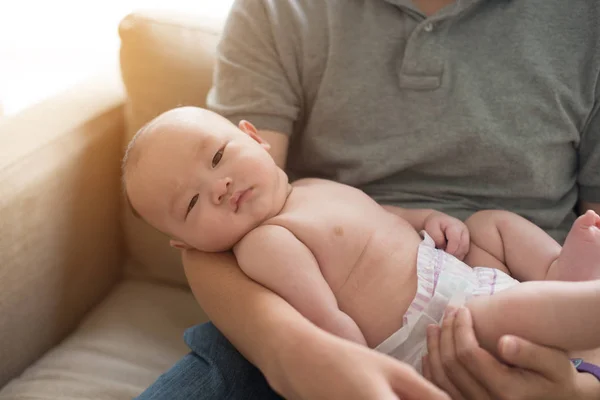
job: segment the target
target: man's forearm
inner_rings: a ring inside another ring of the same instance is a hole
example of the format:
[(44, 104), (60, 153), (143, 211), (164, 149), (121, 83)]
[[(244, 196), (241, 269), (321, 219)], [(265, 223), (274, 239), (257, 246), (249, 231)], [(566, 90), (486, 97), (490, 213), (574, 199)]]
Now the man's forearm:
[(383, 208), (392, 213), (399, 216), (404, 219), (412, 226), (418, 231), (424, 230), (425, 221), (431, 214), (438, 211), (430, 209), (412, 209), (402, 208), (394, 206), (388, 205), (384, 205)]
[(186, 251), (183, 257), (186, 276), (196, 298), (212, 321), (218, 328), (245, 357), (263, 372), (271, 384), (277, 384), (277, 380), (284, 379), (285, 370), (280, 363), (280, 355), (284, 352), (292, 352), (303, 348), (299, 344), (308, 339), (317, 340), (323, 332), (306, 319), (284, 300), (272, 292), (248, 278), (238, 267), (232, 254), (206, 254), (195, 251)]
[(362, 332), (354, 320), (344, 312), (339, 311), (329, 318), (320, 325), (323, 329), (337, 336), (354, 342), (362, 345), (367, 346), (366, 340)]

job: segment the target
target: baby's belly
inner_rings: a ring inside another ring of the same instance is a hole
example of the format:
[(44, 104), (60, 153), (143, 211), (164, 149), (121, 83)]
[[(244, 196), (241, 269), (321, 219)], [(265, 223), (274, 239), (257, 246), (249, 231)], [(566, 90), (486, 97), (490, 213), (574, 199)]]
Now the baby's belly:
[(403, 317), (416, 294), (417, 286), (416, 266), (418, 249), (421, 238), (411, 227), (402, 226), (389, 230), (378, 230), (371, 238), (367, 244), (361, 256), (350, 273), (344, 285), (335, 293), (340, 309), (349, 315), (360, 327), (370, 347), (375, 347), (402, 326)]

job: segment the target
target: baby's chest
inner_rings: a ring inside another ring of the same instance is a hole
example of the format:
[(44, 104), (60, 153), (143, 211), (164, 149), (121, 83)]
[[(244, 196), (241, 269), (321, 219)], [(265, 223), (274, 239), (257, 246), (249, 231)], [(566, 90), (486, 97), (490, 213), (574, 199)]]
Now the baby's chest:
[(370, 229), (368, 222), (364, 224), (356, 223), (356, 218), (345, 218), (338, 212), (325, 213), (323, 209), (312, 213), (306, 213), (302, 212), (291, 214), (279, 220), (278, 223), (286, 228), (312, 252), (322, 268), (327, 268), (335, 264), (347, 264), (348, 260), (357, 258), (368, 240), (366, 232)]
[(296, 238), (304, 244), (313, 255), (318, 263), (324, 277), (332, 288), (342, 284), (359, 259), (367, 246), (375, 228), (373, 221), (369, 216), (368, 210), (362, 210), (352, 207), (350, 198), (338, 203), (338, 206), (309, 201), (303, 202), (302, 207), (293, 208), (276, 219), (275, 223), (284, 227), (294, 234)]

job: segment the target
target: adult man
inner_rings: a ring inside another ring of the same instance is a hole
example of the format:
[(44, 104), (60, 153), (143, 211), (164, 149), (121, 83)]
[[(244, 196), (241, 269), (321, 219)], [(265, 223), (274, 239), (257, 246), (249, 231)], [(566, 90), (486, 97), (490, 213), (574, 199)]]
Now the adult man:
[[(600, 6), (592, 0), (574, 3), (561, 1), (407, 0), (288, 1), (240, 0), (235, 3), (219, 47), (215, 85), (209, 96), (209, 107), (234, 121), (250, 119), (271, 145), (273, 158), (293, 177), (316, 176), (334, 179), (360, 188), (384, 205), (438, 209), (461, 219), (480, 209), (501, 208), (520, 213), (561, 242), (575, 217), (574, 208), (600, 210), (600, 132), (599, 97), (600, 49), (598, 25)], [(403, 364), (324, 333), (306, 321), (282, 299), (246, 278), (237, 268), (232, 256), (187, 252), (183, 255), (187, 276), (197, 298), (213, 322), (240, 352), (262, 371), (273, 388), (287, 398), (314, 399), (325, 398), (438, 399), (444, 397)], [(139, 398), (275, 398), (259, 371), (250, 366), (212, 325), (189, 329), (185, 338), (193, 351)], [(588, 375), (574, 373), (565, 356), (519, 341), (522, 351), (505, 360), (537, 372), (520, 381), (488, 359), (478, 358), (482, 375), (470, 380), (464, 374), (440, 378), (439, 357), (435, 381), (456, 398), (486, 398), (502, 398), (503, 394), (493, 383), (494, 379), (518, 387), (532, 399), (600, 397), (600, 384)], [(565, 372), (547, 379), (547, 364)]]

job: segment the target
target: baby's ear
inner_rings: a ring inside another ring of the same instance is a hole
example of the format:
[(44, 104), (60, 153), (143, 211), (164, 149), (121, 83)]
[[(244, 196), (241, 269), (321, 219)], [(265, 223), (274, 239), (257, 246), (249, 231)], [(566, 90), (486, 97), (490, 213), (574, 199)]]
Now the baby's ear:
[(170, 239), (170, 246), (181, 250), (187, 250), (192, 249), (192, 247), (183, 242), (179, 240), (172, 239), (171, 241)]
[(269, 151), (271, 145), (266, 141), (259, 135), (257, 130), (254, 125), (249, 122), (245, 120), (241, 120), (238, 126), (240, 130), (247, 134), (256, 141), (264, 148)]

